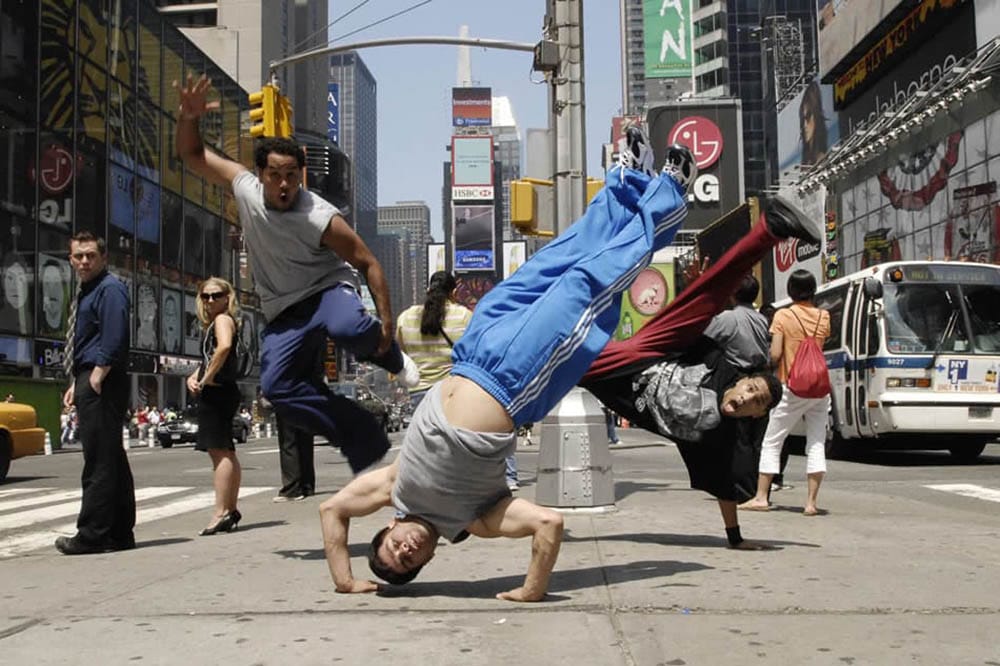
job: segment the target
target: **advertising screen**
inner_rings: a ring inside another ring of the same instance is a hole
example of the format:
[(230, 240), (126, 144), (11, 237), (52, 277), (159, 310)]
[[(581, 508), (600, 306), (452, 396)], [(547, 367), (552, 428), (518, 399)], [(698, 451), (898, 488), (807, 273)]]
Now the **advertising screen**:
[(454, 271), (491, 271), (495, 269), (494, 226), (494, 205), (458, 205), (452, 207), (454, 259)]
[(492, 125), (492, 99), (491, 88), (485, 87), (457, 87), (452, 89), (452, 104), (453, 126), (458, 127), (487, 127)]
[(691, 22), (691, 0), (644, 0), (643, 5), (645, 68), (645, 78), (686, 78), (692, 75), (692, 59), (693, 44)]
[(489, 136), (461, 137), (457, 136), (452, 138), (452, 186), (493, 186), (493, 138)]
[(810, 82), (805, 89), (780, 111), (778, 118), (778, 154), (779, 172), (783, 177), (800, 165), (806, 166), (818, 163), (825, 157), (827, 152), (840, 139), (838, 117), (833, 110), (833, 90), (831, 85), (821, 85), (817, 76)]
[(328, 83), (327, 110), (327, 136), (329, 140), (335, 143), (339, 143), (339, 83)]

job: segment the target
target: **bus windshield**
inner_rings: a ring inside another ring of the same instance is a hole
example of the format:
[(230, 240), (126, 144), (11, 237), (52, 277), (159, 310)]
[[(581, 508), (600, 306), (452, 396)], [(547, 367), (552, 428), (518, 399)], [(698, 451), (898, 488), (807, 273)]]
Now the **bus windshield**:
[(990, 354), (1000, 352), (1000, 287), (988, 284), (888, 283), (883, 286), (888, 351), (895, 353), (937, 353)]

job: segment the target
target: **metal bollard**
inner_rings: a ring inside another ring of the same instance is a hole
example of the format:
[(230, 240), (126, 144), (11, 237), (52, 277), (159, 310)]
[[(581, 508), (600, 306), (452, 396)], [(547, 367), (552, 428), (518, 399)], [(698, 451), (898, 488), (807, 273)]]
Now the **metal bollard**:
[(604, 416), (599, 402), (591, 393), (575, 387), (542, 421), (537, 474), (536, 502), (542, 505), (556, 507), (606, 507), (614, 505), (614, 488), (612, 467)]
[(266, 435), (264, 435), (268, 438), (272, 438), (272, 426), (269, 422), (266, 425)]
[(261, 430), (260, 423), (254, 423), (252, 427), (252, 438), (257, 439), (261, 437)]
[(151, 428), (148, 434), (148, 448), (154, 448), (156, 444), (156, 435), (155, 428), (151, 427)]
[(44, 455), (52, 455), (53, 451), (52, 446), (50, 433), (46, 430), (44, 438)]
[(127, 426), (123, 428), (123, 448), (127, 450), (130, 449), (130, 445), (129, 432)]

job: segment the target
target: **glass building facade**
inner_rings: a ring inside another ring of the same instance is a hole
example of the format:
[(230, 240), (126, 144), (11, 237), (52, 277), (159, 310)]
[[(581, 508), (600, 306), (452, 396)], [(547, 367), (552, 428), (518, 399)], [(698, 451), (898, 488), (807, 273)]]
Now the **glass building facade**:
[[(247, 109), (246, 93), (144, 0), (0, 0), (0, 252), (3, 274), (0, 305), (0, 372), (36, 378), (61, 378), (61, 360), (74, 278), (66, 257), (70, 235), (87, 229), (107, 240), (110, 270), (126, 283), (132, 301), (130, 366), (133, 378), (132, 404), (185, 405), (184, 377), (198, 364), (201, 334), (195, 311), (195, 289), (200, 280), (216, 274), (234, 282), (243, 307), (241, 332), (256, 350), (262, 323), (241, 248), (242, 242), (232, 193), (185, 170), (173, 148), (179, 97), (172, 83), (189, 75), (210, 77), (221, 108), (201, 120), (204, 142), (227, 157), (251, 164), (253, 147), (240, 128)], [(251, 379), (243, 389), (252, 399), (256, 381)]]

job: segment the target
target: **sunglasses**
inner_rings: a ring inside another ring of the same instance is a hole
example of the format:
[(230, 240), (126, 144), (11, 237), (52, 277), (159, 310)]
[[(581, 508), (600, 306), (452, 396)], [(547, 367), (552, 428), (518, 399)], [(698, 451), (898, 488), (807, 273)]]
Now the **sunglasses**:
[(206, 302), (224, 298), (228, 295), (227, 292), (208, 292), (200, 294), (200, 298)]

